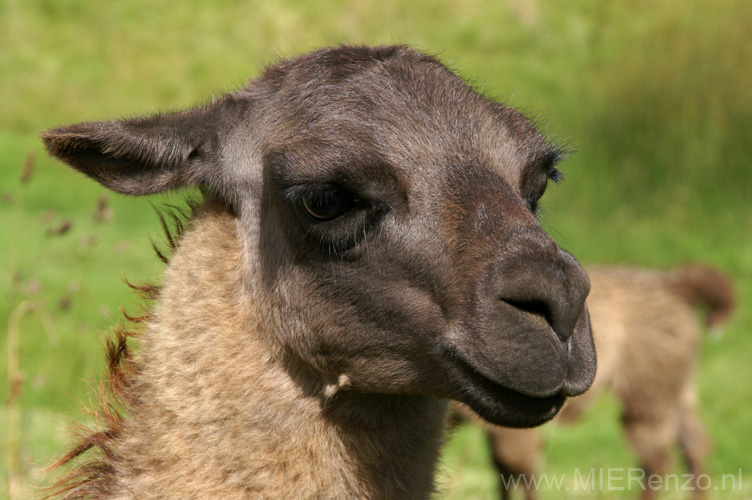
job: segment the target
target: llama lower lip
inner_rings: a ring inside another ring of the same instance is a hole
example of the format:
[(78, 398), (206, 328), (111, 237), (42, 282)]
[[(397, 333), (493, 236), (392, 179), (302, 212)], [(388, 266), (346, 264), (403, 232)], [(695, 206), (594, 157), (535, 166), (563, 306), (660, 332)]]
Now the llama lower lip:
[(497, 383), (478, 372), (466, 361), (455, 352), (450, 350), (445, 350), (445, 358), (451, 362), (460, 390), (460, 395), (457, 399), (467, 405), (483, 418), (494, 424), (511, 427), (530, 427), (539, 425), (553, 418), (563, 406), (566, 397), (559, 393), (550, 396), (538, 397), (526, 395)]

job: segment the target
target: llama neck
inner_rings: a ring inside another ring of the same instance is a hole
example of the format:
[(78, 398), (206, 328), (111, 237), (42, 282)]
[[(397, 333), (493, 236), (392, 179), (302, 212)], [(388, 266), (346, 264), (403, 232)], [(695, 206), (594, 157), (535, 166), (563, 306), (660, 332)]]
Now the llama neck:
[(255, 311), (240, 299), (241, 249), (232, 215), (212, 210), (195, 218), (168, 268), (154, 317), (143, 339), (135, 381), (137, 397), (120, 443), (118, 470), (123, 471), (122, 483), (133, 497), (192, 497), (198, 491), (208, 498), (428, 498), (433, 490), (433, 477), (443, 430), (443, 402), (430, 397), (371, 395), (343, 391), (328, 399), (312, 390), (309, 384), (302, 384), (284, 354), (272, 352), (256, 333), (261, 324)]

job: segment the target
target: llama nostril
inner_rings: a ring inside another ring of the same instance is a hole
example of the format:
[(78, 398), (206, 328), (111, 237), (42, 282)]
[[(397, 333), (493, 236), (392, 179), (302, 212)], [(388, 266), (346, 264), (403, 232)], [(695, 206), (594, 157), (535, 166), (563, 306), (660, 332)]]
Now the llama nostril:
[(552, 324), (552, 319), (551, 310), (546, 302), (538, 300), (515, 300), (502, 298), (501, 300), (521, 311), (543, 318), (547, 323)]
[(502, 302), (508, 312), (509, 307), (518, 312), (520, 318), (524, 318), (543, 327), (548, 326), (561, 342), (565, 343), (573, 335), (577, 321), (581, 314), (589, 291), (589, 280), (578, 262), (569, 254), (555, 246), (545, 235), (539, 238), (546, 240), (541, 243), (528, 234), (514, 239), (516, 250), (493, 261), (487, 268), (487, 281), (483, 282), (490, 294), (489, 299)]
[(573, 332), (572, 329), (562, 324), (557, 314), (556, 307), (545, 300), (536, 299), (526, 300), (499, 298), (505, 303), (523, 312), (543, 320), (548, 324), (559, 339), (564, 343), (568, 342)]

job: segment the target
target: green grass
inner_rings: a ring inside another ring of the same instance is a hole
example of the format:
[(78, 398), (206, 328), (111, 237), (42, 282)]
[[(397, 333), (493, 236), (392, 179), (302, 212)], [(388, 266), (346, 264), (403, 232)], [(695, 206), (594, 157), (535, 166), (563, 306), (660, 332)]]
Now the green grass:
[[(708, 466), (713, 479), (743, 469), (744, 492), (713, 491), (711, 498), (747, 498), (752, 496), (752, 456), (747, 449), (752, 433), (752, 362), (752, 315), (747, 306), (752, 299), (752, 92), (752, 45), (747, 34), (752, 23), (752, 4), (742, 0), (723, 0), (707, 4), (698, 0), (577, 1), (378, 1), (256, 2), (191, 0), (94, 2), (89, 0), (0, 0), (0, 234), (1, 292), (0, 320), (4, 326), (23, 301), (36, 307), (19, 322), (19, 362), (23, 378), (15, 409), (5, 405), (0, 412), (0, 429), (5, 430), (14, 411), (20, 412), (19, 471), (26, 493), (42, 477), (38, 469), (66, 443), (65, 422), (81, 415), (80, 406), (93, 400), (93, 387), (103, 368), (102, 334), (119, 321), (119, 305), (133, 311), (139, 303), (119, 278), (146, 280), (158, 277), (162, 267), (149, 248), (150, 238), (159, 236), (157, 219), (147, 201), (108, 194), (115, 216), (110, 223), (98, 223), (90, 216), (104, 189), (45, 157), (38, 139), (39, 130), (64, 123), (185, 107), (241, 85), (273, 59), (328, 44), (406, 42), (436, 54), (485, 92), (536, 116), (544, 131), (577, 151), (563, 166), (568, 181), (545, 195), (545, 225), (561, 244), (587, 263), (631, 263), (665, 268), (691, 259), (711, 263), (735, 277), (741, 308), (720, 341), (704, 341), (699, 380), (702, 414), (717, 444)], [(548, 429), (546, 472), (571, 475), (574, 467), (628, 467), (636, 463), (619, 430), (616, 404), (606, 397), (578, 426)], [(447, 448), (441, 482), (446, 499), (494, 498), (496, 480), (486, 456), (486, 442), (478, 429), (462, 428)], [(0, 400), (9, 401), (7, 330), (0, 345)], [(579, 492), (575, 498), (634, 498), (636, 492)], [(22, 183), (19, 176), (29, 152), (36, 155), (34, 175)], [(7, 492), (7, 453), (0, 458), (0, 498)], [(67, 220), (73, 225), (65, 235), (49, 236), (46, 232)], [(543, 498), (562, 498), (562, 492), (543, 492)], [(8, 433), (2, 431), (0, 442), (6, 449)]]

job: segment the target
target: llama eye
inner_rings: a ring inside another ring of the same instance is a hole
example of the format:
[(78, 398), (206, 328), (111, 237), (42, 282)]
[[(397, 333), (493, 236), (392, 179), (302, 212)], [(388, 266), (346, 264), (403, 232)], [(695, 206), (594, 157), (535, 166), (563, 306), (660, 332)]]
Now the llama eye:
[(327, 221), (332, 220), (346, 213), (355, 206), (356, 200), (343, 191), (338, 189), (331, 189), (325, 191), (311, 192), (301, 197), (302, 204), (309, 216), (318, 221)]

